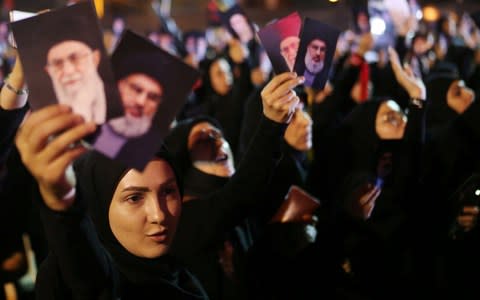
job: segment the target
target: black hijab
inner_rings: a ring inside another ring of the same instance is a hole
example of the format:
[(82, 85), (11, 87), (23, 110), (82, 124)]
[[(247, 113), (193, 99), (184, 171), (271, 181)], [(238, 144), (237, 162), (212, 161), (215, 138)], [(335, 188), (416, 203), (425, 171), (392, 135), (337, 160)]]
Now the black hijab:
[(369, 101), (357, 106), (343, 121), (335, 138), (334, 149), (335, 163), (337, 168), (336, 172), (340, 183), (345, 184), (344, 188), (353, 188), (361, 182), (370, 181), (373, 185), (380, 176), (384, 180), (387, 175), (391, 173), (391, 161), (386, 163), (383, 158), (386, 153), (391, 153), (393, 154), (399, 150), (401, 140), (385, 140), (380, 138), (376, 131), (376, 118), (378, 110), (381, 104), (387, 100), (383, 100)]
[(199, 197), (203, 196), (223, 186), (228, 181), (228, 177), (221, 177), (205, 173), (194, 167), (190, 155), (190, 151), (188, 148), (188, 139), (191, 131), (194, 126), (202, 122), (207, 122), (222, 131), (220, 124), (213, 118), (208, 116), (199, 116), (181, 121), (173, 128), (164, 140), (166, 146), (170, 152), (175, 154), (175, 161), (177, 166), (180, 166), (179, 173), (184, 182), (185, 188), (185, 194), (190, 196)]
[[(122, 246), (113, 234), (110, 228), (108, 214), (111, 201), (115, 190), (119, 182), (130, 169), (118, 162), (112, 160), (95, 151), (91, 151), (75, 162), (75, 169), (77, 176), (77, 192), (81, 199), (85, 199), (89, 214), (95, 226), (97, 233), (102, 244), (115, 263), (121, 275), (130, 283), (135, 286), (150, 286), (154, 288), (160, 285), (176, 290), (188, 297), (201, 299), (206, 298), (205, 294), (199, 282), (186, 270), (177, 263), (171, 256), (167, 255), (152, 259), (138, 257), (132, 254)], [(181, 180), (175, 167), (172, 158), (166, 149), (162, 148), (156, 155), (156, 157), (167, 161), (174, 171), (181, 192), (183, 188)]]
[(450, 108), (447, 102), (447, 94), (451, 84), (456, 80), (460, 79), (454, 66), (447, 63), (443, 63), (435, 68), (426, 79), (426, 85), (428, 101), (428, 110), (426, 116), (426, 123), (427, 133), (429, 136), (436, 135), (439, 130), (443, 128), (459, 115), (454, 110)]

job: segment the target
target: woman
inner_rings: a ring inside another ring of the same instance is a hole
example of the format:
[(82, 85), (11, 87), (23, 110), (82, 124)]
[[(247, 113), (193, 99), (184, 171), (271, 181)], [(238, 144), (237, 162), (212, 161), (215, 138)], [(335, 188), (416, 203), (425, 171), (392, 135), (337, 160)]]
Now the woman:
[[(44, 205), (42, 216), (46, 229), (48, 241), (52, 248), (50, 259), (39, 272), (38, 288), (46, 294), (40, 294), (40, 298), (70, 297), (90, 299), (114, 296), (125, 298), (160, 297), (175, 299), (203, 299), (208, 298), (194, 277), (167, 254), (171, 251), (175, 256), (191, 253), (205, 244), (215, 232), (243, 217), (241, 213), (251, 205), (244, 202), (253, 191), (242, 192), (246, 175), (231, 180), (221, 196), (212, 197), (207, 201), (190, 201), (196, 209), (183, 209), (181, 203), (180, 180), (167, 154), (160, 152), (147, 166), (143, 173), (127, 169), (92, 152), (85, 156), (74, 165), (78, 183), (72, 178), (69, 165), (88, 150), (81, 146), (73, 147), (68, 146), (95, 131), (95, 124), (86, 122), (67, 107), (60, 105), (52, 105), (31, 114), (19, 131), (16, 141), (24, 163), (36, 179)], [(285, 73), (277, 76), (265, 87), (263, 95), (264, 117), (256, 138), (258, 145), (249, 152), (248, 165), (261, 165), (259, 170), (260, 179), (254, 178), (252, 182), (261, 186), (269, 176), (275, 164), (276, 144), (286, 126), (282, 123), (289, 122), (299, 99), (290, 90), (304, 81), (293, 73)], [(48, 136), (59, 134), (54, 140), (47, 144)], [(192, 216), (202, 212), (205, 217), (201, 220)], [(91, 218), (87, 215), (85, 206), (87, 202)], [(108, 161), (108, 170), (104, 167)]]
[(478, 252), (480, 248), (477, 219), (480, 206), (475, 195), (468, 195), (466, 190), (462, 189), (463, 184), (473, 175), (480, 173), (480, 161), (477, 156), (480, 150), (479, 105), (475, 93), (447, 63), (441, 68), (434, 70), (426, 80), (428, 96), (430, 104), (427, 116), (427, 128), (428, 138), (424, 171), (423, 175), (425, 207), (432, 212), (432, 217), (421, 226), (431, 233), (424, 242), (425, 256), (430, 256), (435, 252), (436, 259), (427, 270), (433, 271), (436, 279), (435, 284), (438, 293), (452, 298), (465, 299), (473, 299), (477, 297), (477, 291), (474, 270), (479, 267)]
[[(401, 294), (389, 295), (393, 289), (397, 290), (400, 284), (404, 292), (411, 287), (412, 281), (406, 274), (413, 274), (404, 262), (414, 245), (413, 237), (409, 233), (414, 220), (412, 203), (420, 167), (420, 152), (422, 144), (422, 123), (424, 112), (423, 102), (418, 102), (418, 99), (425, 99), (425, 89), (422, 83), (417, 81), (409, 70), (402, 69), (395, 51), (390, 49), (391, 64), (398, 82), (408, 93), (411, 98), (407, 123), (407, 116), (395, 101), (388, 99), (381, 101), (368, 101), (355, 107), (341, 123), (338, 129), (324, 145), (325, 149), (320, 158), (325, 164), (314, 166), (311, 174), (322, 172), (328, 175), (316, 180), (309, 180), (323, 187), (323, 195), (327, 196), (335, 213), (336, 235), (342, 237), (342, 249), (344, 257), (344, 266), (356, 283), (360, 294), (374, 299), (391, 298)], [(375, 288), (370, 287), (368, 282), (376, 282)]]

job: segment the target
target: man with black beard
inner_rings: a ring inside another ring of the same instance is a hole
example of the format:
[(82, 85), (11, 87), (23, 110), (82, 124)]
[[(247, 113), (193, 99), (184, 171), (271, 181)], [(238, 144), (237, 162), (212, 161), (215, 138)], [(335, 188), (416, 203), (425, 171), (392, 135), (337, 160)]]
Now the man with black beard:
[(312, 86), (316, 76), (323, 70), (325, 57), (327, 48), (325, 43), (322, 39), (315, 38), (309, 43), (307, 47), (307, 51), (305, 57), (305, 70), (304, 74), (305, 80), (305, 85)]
[(143, 66), (137, 65), (121, 75), (117, 82), (118, 89), (124, 110), (124, 115), (110, 120), (103, 126), (101, 133), (94, 146), (97, 149), (111, 157), (116, 157), (118, 152), (129, 139), (140, 137), (146, 134), (151, 127), (153, 119), (162, 100), (163, 88), (158, 78), (154, 78), (155, 71), (150, 72), (146, 72), (145, 64), (149, 64), (147, 59)]

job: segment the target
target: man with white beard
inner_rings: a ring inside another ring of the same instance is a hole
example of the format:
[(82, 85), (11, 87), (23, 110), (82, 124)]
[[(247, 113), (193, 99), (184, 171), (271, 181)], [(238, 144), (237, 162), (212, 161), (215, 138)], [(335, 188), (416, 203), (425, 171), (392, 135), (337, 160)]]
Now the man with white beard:
[(101, 56), (100, 50), (96, 49), (92, 49), (84, 42), (78, 40), (68, 39), (60, 42), (52, 46), (47, 53), (47, 62), (45, 68), (52, 81), (54, 91), (58, 102), (69, 105), (75, 113), (82, 115), (87, 122), (92, 121), (98, 124), (104, 123), (106, 118), (106, 98), (103, 81), (98, 72)]
[(305, 57), (305, 70), (304, 74), (305, 80), (305, 86), (312, 86), (316, 76), (323, 70), (327, 47), (325, 42), (321, 39), (315, 38), (309, 43), (307, 47), (307, 51)]

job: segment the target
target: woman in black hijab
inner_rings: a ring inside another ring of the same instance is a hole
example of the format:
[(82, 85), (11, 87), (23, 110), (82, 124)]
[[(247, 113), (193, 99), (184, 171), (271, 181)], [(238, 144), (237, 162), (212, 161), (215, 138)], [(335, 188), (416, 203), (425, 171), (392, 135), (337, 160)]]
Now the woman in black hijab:
[[(478, 295), (475, 270), (480, 267), (478, 256), (480, 249), (480, 241), (478, 237), (478, 213), (480, 205), (472, 191), (462, 188), (472, 175), (480, 173), (480, 162), (478, 154), (480, 150), (480, 129), (479, 124), (480, 108), (474, 91), (465, 84), (454, 67), (448, 64), (438, 64), (426, 79), (427, 93), (430, 102), (427, 113), (428, 142), (426, 149), (424, 172), (423, 176), (425, 207), (431, 212), (431, 216), (422, 227), (430, 233), (424, 242), (425, 256), (435, 254), (436, 259), (427, 270), (433, 273), (435, 288), (444, 297), (459, 299), (475, 299)], [(473, 186), (480, 186), (478, 179), (469, 183)]]
[[(206, 201), (191, 201), (193, 208), (182, 207), (180, 180), (170, 159), (165, 152), (159, 152), (141, 173), (110, 161), (94, 152), (88, 153), (75, 163), (76, 185), (68, 166), (87, 151), (83, 146), (70, 146), (95, 130), (95, 124), (85, 122), (67, 107), (60, 105), (53, 105), (32, 113), (20, 130), (17, 139), (17, 146), (24, 162), (36, 179), (44, 203), (42, 215), (52, 253), (39, 273), (38, 285), (40, 298), (106, 299), (114, 296), (129, 299), (161, 297), (172, 299), (203, 299), (207, 298), (201, 287), (190, 273), (167, 254), (171, 252), (174, 256), (194, 252), (205, 245), (217, 231), (243, 217), (242, 213), (251, 205), (248, 201), (256, 191), (245, 187), (247, 174), (233, 178), (221, 196), (211, 197)], [(291, 91), (292, 87), (302, 83), (303, 78), (290, 73), (284, 73), (274, 78), (264, 90), (264, 116), (257, 132), (257, 144), (251, 151), (244, 163), (261, 176), (252, 178), (247, 182), (260, 186), (269, 178), (275, 164), (280, 138), (299, 100)], [(54, 140), (47, 144), (48, 136), (58, 134)], [(200, 220), (193, 217), (199, 213), (205, 217)]]
[[(337, 234), (342, 237), (342, 248), (345, 261), (360, 294), (373, 299), (391, 299), (404, 298), (405, 294), (398, 292), (412, 290), (413, 270), (409, 269), (410, 265), (404, 263), (414, 245), (414, 241), (410, 229), (415, 219), (412, 215), (415, 189), (420, 167), (420, 152), (422, 144), (422, 126), (424, 111), (423, 102), (418, 103), (418, 99), (425, 99), (425, 87), (410, 74), (402, 69), (395, 51), (390, 50), (391, 63), (398, 81), (405, 89), (413, 100), (409, 104), (408, 118), (398, 103), (392, 100), (368, 101), (355, 107), (342, 122), (338, 130), (331, 136), (330, 143), (326, 144), (325, 159), (326, 163), (321, 170), (327, 174), (324, 182), (317, 182), (326, 189), (334, 210)], [(397, 295), (391, 295), (392, 290), (398, 291)], [(376, 282), (374, 288), (367, 283)]]
[[(220, 125), (213, 117), (203, 116), (199, 116), (179, 121), (165, 139), (165, 144), (172, 153), (176, 153), (175, 157), (183, 175), (185, 193), (183, 198), (183, 202), (196, 201), (207, 201), (212, 195), (221, 193), (220, 191), (227, 183), (236, 171), (234, 165), (233, 155), (229, 145), (223, 136)], [(251, 243), (248, 228), (241, 219), (238, 224), (224, 228), (223, 233), (219, 230), (217, 235), (212, 235), (211, 241), (197, 253), (186, 255), (182, 258), (194, 273), (198, 276), (204, 285), (211, 299), (245, 299), (244, 282), (242, 271), (243, 263), (241, 263), (245, 253)], [(244, 187), (245, 190), (259, 190), (255, 186), (249, 185)], [(203, 218), (203, 214), (197, 214), (196, 218)], [(187, 202), (184, 206), (190, 206)], [(250, 168), (251, 173), (255, 171)], [(232, 199), (225, 199), (226, 202)]]

